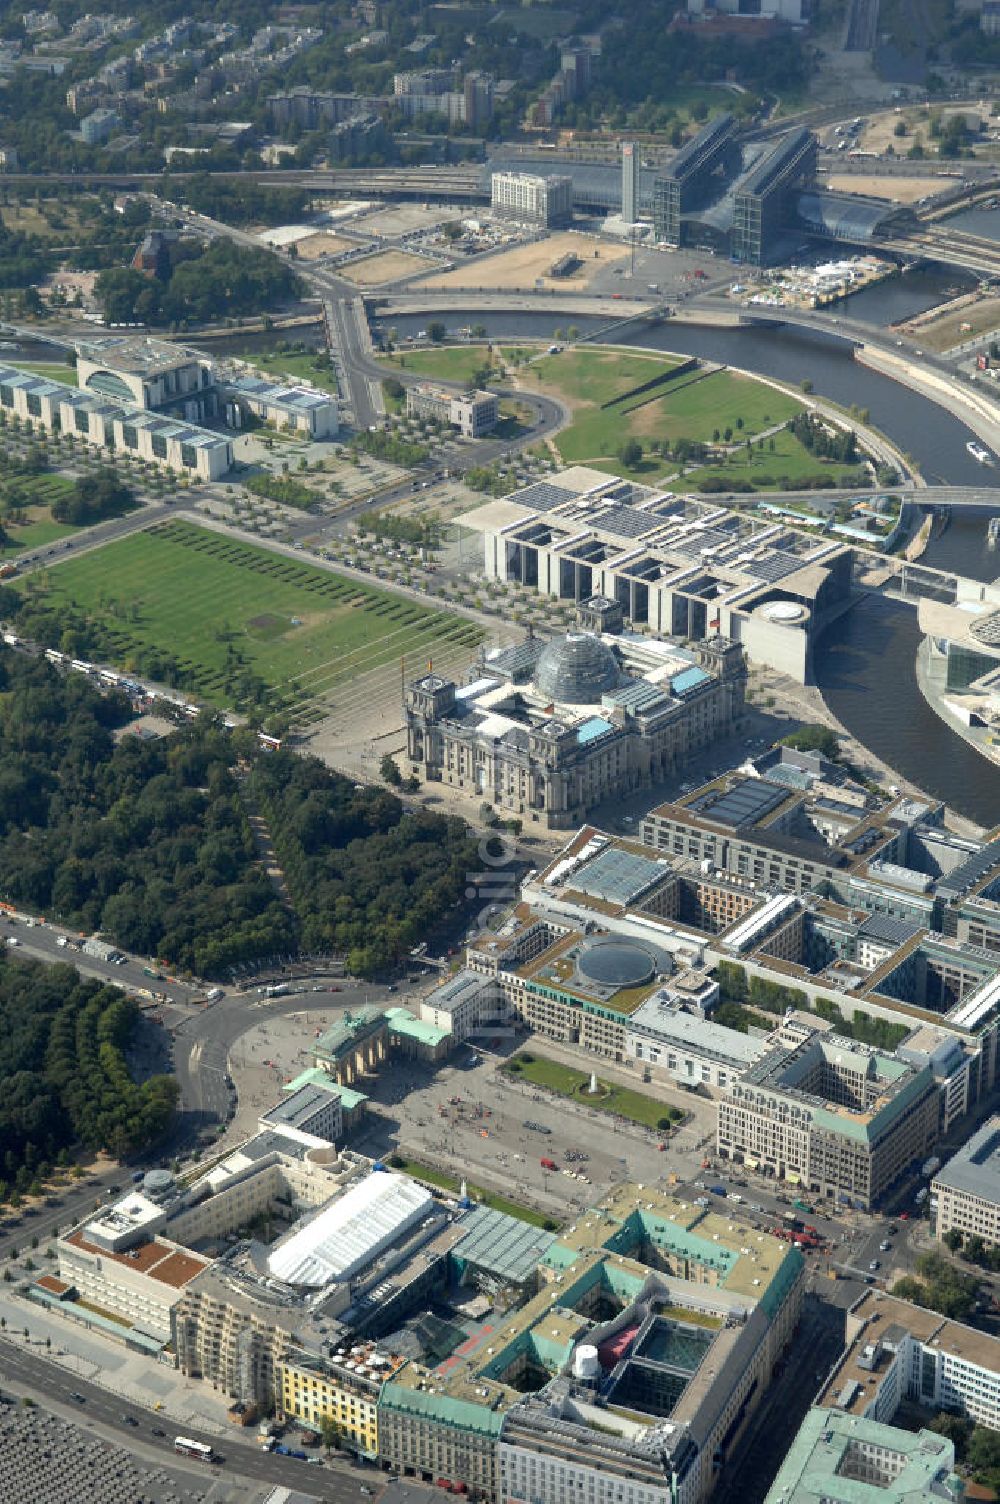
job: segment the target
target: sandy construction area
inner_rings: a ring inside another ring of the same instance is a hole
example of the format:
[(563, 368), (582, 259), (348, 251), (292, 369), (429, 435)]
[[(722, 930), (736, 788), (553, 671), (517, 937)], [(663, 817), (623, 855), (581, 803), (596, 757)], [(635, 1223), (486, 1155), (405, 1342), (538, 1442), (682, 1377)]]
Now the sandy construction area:
[(409, 276), (426, 268), (431, 264), (424, 258), (402, 251), (387, 251), (359, 259), (338, 269), (338, 275), (360, 286), (377, 286)]
[[(596, 273), (606, 266), (629, 257), (629, 248), (594, 237), (563, 231), (542, 240), (478, 260), (474, 264), (426, 279), (421, 285), (426, 288), (511, 290), (532, 289), (539, 280), (544, 288), (582, 290), (588, 287)], [(570, 277), (552, 278), (548, 274), (553, 263), (569, 253), (580, 257), (582, 263)]]
[(461, 211), (451, 210), (441, 206), (429, 207), (416, 204), (400, 204), (383, 207), (365, 215), (358, 223), (358, 229), (368, 234), (392, 237), (432, 228), (446, 221), (460, 217)]
[(917, 324), (920, 340), (934, 350), (945, 351), (974, 338), (1000, 329), (1000, 297), (984, 297), (969, 301), (962, 298), (955, 307), (946, 307), (939, 317), (921, 321)]
[(325, 231), (321, 231), (297, 242), (297, 254), (300, 259), (313, 260), (325, 255), (345, 252), (353, 246), (353, 242)]
[(901, 175), (877, 174), (865, 175), (833, 172), (827, 177), (826, 182), (831, 191), (843, 193), (853, 193), (896, 201), (902, 204), (910, 204), (941, 191), (949, 184), (949, 179), (940, 175), (913, 177)]

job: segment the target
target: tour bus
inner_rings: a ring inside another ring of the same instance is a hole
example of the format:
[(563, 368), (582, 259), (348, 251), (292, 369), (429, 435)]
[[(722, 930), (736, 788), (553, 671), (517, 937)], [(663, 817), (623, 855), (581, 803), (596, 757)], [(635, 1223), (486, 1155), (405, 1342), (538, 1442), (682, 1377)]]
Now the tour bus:
[(184, 1455), (188, 1455), (207, 1462), (214, 1461), (214, 1454), (211, 1446), (201, 1442), (181, 1436), (177, 1436), (174, 1443), (175, 1451)]

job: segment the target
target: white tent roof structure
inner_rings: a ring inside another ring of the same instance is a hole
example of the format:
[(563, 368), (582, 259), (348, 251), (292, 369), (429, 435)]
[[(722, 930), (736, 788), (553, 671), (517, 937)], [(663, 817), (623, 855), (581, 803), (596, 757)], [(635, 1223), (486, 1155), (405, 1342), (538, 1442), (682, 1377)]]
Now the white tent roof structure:
[(298, 1226), (272, 1250), (268, 1260), (269, 1272), (288, 1284), (320, 1287), (334, 1281), (343, 1281), (374, 1260), (380, 1252), (423, 1217), (434, 1203), (427, 1189), (406, 1177), (376, 1170), (325, 1207), (312, 1220)]

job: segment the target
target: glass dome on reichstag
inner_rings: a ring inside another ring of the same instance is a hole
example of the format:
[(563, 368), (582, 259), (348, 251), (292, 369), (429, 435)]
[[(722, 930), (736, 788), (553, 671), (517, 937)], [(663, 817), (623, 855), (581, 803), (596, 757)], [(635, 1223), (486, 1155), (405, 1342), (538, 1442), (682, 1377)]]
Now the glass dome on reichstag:
[(598, 704), (602, 695), (619, 687), (622, 676), (616, 656), (610, 646), (592, 633), (571, 633), (548, 642), (539, 657), (534, 677), (536, 689), (555, 703), (572, 704)]

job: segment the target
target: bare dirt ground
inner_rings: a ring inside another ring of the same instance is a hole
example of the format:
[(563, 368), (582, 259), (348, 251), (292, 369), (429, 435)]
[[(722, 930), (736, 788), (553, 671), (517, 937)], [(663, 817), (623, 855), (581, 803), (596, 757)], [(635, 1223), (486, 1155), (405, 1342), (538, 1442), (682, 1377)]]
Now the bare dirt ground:
[(325, 255), (348, 251), (352, 246), (353, 242), (325, 231), (321, 231), (298, 242), (297, 251), (299, 258), (310, 261)]
[[(535, 288), (537, 282), (547, 289), (571, 289), (577, 291), (586, 289), (601, 269), (629, 257), (629, 246), (607, 242), (599, 238), (563, 231), (540, 241), (517, 247), (455, 270), (426, 279), (420, 285), (429, 288), (450, 289), (486, 288), (503, 291)], [(569, 253), (580, 257), (581, 265), (570, 277), (554, 278), (548, 275), (552, 264)]]
[(462, 211), (450, 210), (444, 206), (426, 207), (415, 204), (400, 204), (382, 207), (356, 221), (358, 230), (366, 234), (379, 235), (390, 237), (406, 234), (418, 230), (427, 230), (459, 215)]
[(984, 297), (972, 301), (958, 300), (955, 306), (946, 307), (938, 317), (914, 324), (914, 330), (919, 329), (920, 340), (936, 351), (945, 351), (983, 334), (990, 333), (1000, 328), (1000, 297)]
[(945, 185), (940, 176), (905, 177), (874, 174), (864, 175), (831, 173), (827, 179), (828, 188), (834, 192), (853, 193), (891, 200), (909, 204), (940, 191)]
[(373, 286), (382, 285), (409, 276), (426, 268), (430, 263), (423, 258), (403, 251), (391, 250), (377, 253), (372, 256), (362, 258), (338, 269), (338, 275), (360, 286)]

